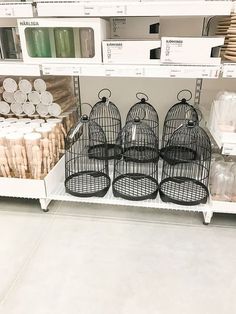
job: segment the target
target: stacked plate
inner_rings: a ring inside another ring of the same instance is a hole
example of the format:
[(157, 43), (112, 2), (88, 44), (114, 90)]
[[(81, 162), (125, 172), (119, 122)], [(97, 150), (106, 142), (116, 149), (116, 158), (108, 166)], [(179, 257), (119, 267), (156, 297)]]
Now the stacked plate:
[(224, 45), (221, 50), (221, 57), (228, 60), (232, 61), (236, 61), (236, 14), (234, 14), (230, 16), (223, 19), (218, 23), (216, 35), (220, 35), (225, 36), (225, 41)]

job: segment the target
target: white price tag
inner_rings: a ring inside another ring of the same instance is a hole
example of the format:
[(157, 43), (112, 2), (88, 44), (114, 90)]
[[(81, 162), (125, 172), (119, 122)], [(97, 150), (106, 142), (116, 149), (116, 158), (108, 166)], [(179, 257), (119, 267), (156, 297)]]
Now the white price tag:
[(235, 78), (236, 76), (236, 66), (235, 64), (231, 64), (229, 65), (224, 65), (223, 70), (223, 77), (226, 78)]
[(64, 65), (62, 66), (54, 65), (56, 66), (50, 65), (51, 66), (46, 65), (45, 67), (43, 64), (42, 68), (44, 76), (45, 75), (80, 75), (81, 73), (81, 67), (77, 66)]
[(43, 67), (42, 71), (43, 69), (43, 74), (46, 75), (51, 75), (51, 71), (52, 73), (51, 68), (52, 67)]
[(113, 76), (115, 72), (115, 69), (110, 68), (106, 68), (108, 69), (105, 69), (105, 76)]
[[(124, 5), (114, 5), (110, 4), (110, 5), (101, 5), (97, 7), (96, 14), (102, 16), (124, 16), (126, 15), (127, 7)], [(94, 16), (94, 11), (93, 14)]]
[(223, 145), (222, 154), (227, 155), (236, 155), (236, 144), (225, 144)]
[(205, 71), (203, 71), (202, 74), (202, 78), (209, 78), (210, 76), (210, 74), (209, 73), (205, 73)]
[(94, 6), (90, 5), (85, 5), (84, 8), (84, 15), (87, 16), (91, 16), (96, 15), (96, 8)]
[(115, 14), (118, 16), (125, 16), (126, 15), (127, 7), (122, 5), (117, 5), (119, 6), (116, 6), (115, 10)]
[(143, 77), (144, 75), (144, 68), (135, 68), (134, 75), (135, 73), (135, 76), (139, 77)]
[(0, 17), (13, 17), (14, 15), (14, 8), (9, 5), (10, 6), (6, 5), (0, 5)]
[(182, 70), (180, 69), (182, 68), (179, 68), (175, 67), (177, 68), (172, 68), (170, 71), (170, 77), (173, 78), (177, 77), (181, 77)]
[(80, 75), (81, 73), (81, 67), (74, 67), (73, 66), (71, 75)]

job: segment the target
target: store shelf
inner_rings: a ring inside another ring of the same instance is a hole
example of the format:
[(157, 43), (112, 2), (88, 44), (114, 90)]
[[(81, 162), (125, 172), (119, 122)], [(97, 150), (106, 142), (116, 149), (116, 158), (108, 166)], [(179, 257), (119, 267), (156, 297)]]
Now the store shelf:
[(0, 64), (0, 74), (10, 76), (10, 75), (15, 76), (21, 75), (22, 76), (40, 76), (40, 67), (39, 65), (27, 64), (18, 61), (14, 62), (9, 62), (1, 61)]
[(88, 2), (70, 1), (68, 6), (68, 1), (47, 1), (38, 1), (37, 6), (38, 16), (206, 16), (229, 15), (231, 11), (232, 5), (232, 1), (159, 1), (155, 2), (151, 1), (139, 2), (113, 2), (109, 1), (103, 2)]
[(103, 65), (105, 64), (97, 65), (65, 64), (42, 64), (42, 70), (44, 75), (56, 75), (89, 76), (96, 76), (119, 77), (138, 77), (181, 78), (208, 78), (215, 79), (219, 77), (221, 66), (213, 65)]
[(86, 198), (76, 197), (69, 194), (65, 192), (64, 182), (58, 183), (56, 188), (50, 196), (49, 194), (49, 198), (53, 200), (65, 201), (85, 203), (91, 203), (111, 205), (125, 206), (144, 207), (154, 208), (161, 209), (180, 210), (200, 212), (205, 212), (210, 208), (209, 204), (204, 205), (192, 206), (182, 206), (171, 203), (165, 203), (160, 200), (159, 195), (156, 199), (152, 200), (151, 199), (143, 201), (130, 201), (119, 198), (114, 197), (112, 192), (112, 188), (110, 188), (107, 194), (103, 197), (94, 197)]
[(236, 203), (234, 202), (218, 201), (214, 201), (214, 199), (211, 203), (211, 205), (213, 212), (218, 213), (235, 214), (236, 214)]
[(112, 191), (112, 186), (104, 197), (98, 197), (82, 198), (73, 196), (65, 192), (64, 181), (64, 157), (62, 157), (57, 164), (43, 180), (24, 179), (14, 178), (0, 178), (0, 183), (1, 187), (0, 196), (30, 198), (39, 199), (41, 204), (42, 209), (47, 210), (47, 207), (51, 200), (64, 201), (82, 203), (104, 204), (108, 205), (127, 206), (173, 210), (177, 210), (193, 212), (202, 212), (205, 218), (209, 215), (209, 223), (213, 212), (226, 213), (232, 213), (236, 214), (236, 204), (229, 202), (213, 201), (210, 199), (208, 203), (195, 206), (182, 206), (171, 203), (166, 203), (161, 201), (159, 195), (156, 199), (141, 201), (130, 201), (114, 197)]
[(60, 181), (63, 176), (64, 164), (64, 158), (61, 159), (55, 166), (47, 175), (44, 179), (39, 180), (33, 179), (11, 178), (0, 177), (0, 184), (1, 188), (0, 192), (0, 196), (15, 197), (25, 198), (42, 199), (46, 200), (48, 193), (55, 189), (55, 184), (56, 186), (59, 179)]
[(17, 1), (11, 2), (0, 1), (0, 18), (19, 17), (33, 17), (33, 10), (32, 1), (24, 2)]

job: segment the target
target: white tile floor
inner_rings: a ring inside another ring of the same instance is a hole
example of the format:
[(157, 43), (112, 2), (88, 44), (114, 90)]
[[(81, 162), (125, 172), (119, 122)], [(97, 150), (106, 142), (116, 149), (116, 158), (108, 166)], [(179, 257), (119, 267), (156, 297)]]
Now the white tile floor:
[(235, 292), (236, 288), (235, 266), (236, 262), (236, 216), (215, 215), (211, 225), (203, 227), (201, 214), (168, 212), (136, 208), (106, 207), (84, 204), (76, 204), (55, 202), (50, 205), (50, 212), (46, 214), (40, 211), (38, 201), (11, 200), (2, 198), (0, 204), (0, 314), (7, 314), (173, 314), (232, 314), (236, 312)]

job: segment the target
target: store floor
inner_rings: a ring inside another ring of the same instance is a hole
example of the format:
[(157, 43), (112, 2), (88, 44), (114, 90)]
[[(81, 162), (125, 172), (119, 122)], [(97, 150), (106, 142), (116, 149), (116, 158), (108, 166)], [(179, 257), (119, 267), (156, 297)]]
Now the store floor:
[(235, 293), (236, 289), (236, 216), (215, 215), (210, 226), (203, 226), (201, 214), (179, 212), (160, 211), (138, 208), (106, 207), (84, 204), (76, 204), (55, 202), (50, 204), (50, 213), (41, 212), (37, 201), (0, 199), (0, 314), (7, 314), (196, 314), (231, 314), (236, 313)]

